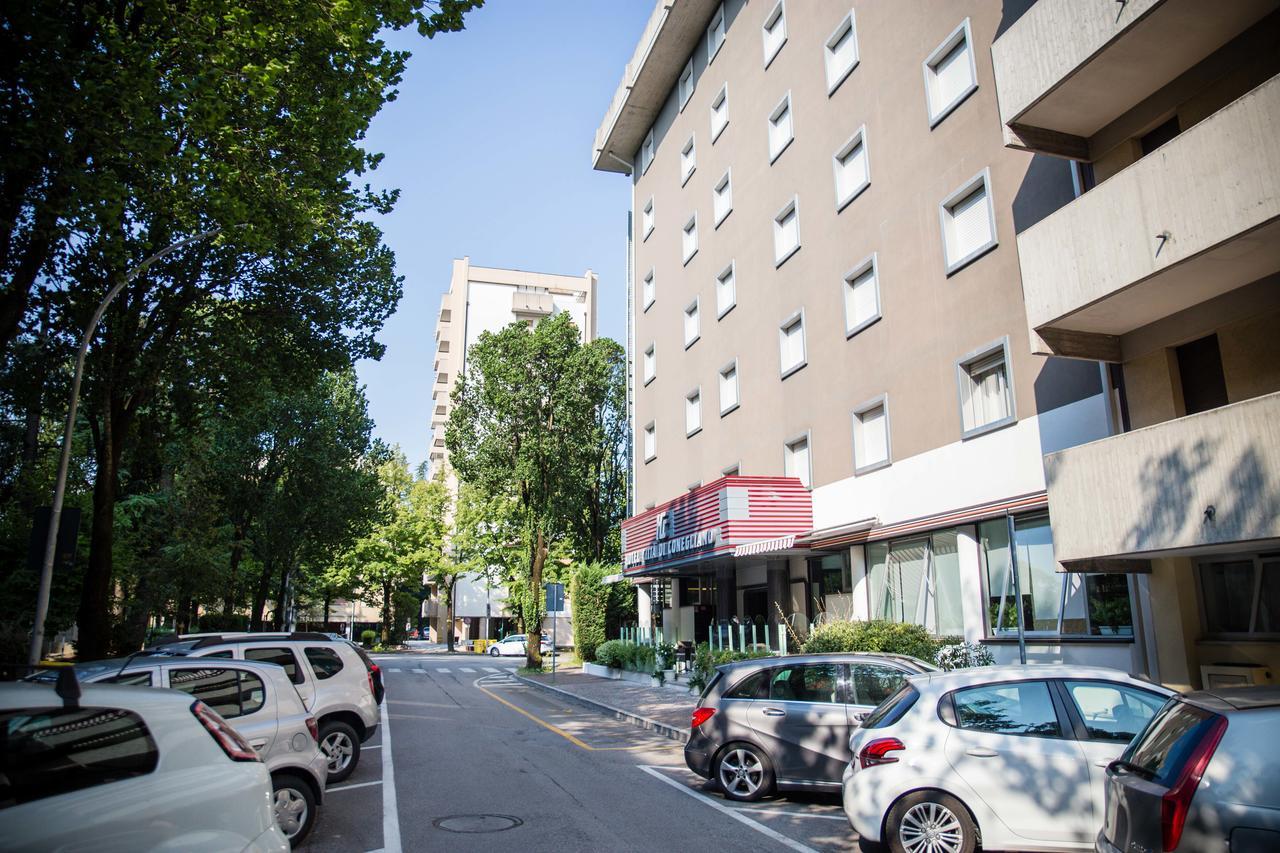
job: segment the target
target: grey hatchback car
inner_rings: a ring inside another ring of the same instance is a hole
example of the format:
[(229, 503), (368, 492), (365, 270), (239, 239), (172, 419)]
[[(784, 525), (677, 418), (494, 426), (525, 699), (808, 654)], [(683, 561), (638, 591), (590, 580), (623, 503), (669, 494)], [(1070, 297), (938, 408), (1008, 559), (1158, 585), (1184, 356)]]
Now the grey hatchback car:
[(849, 761), (849, 734), (872, 709), (895, 692), (907, 676), (937, 669), (932, 665), (908, 656), (862, 653), (783, 656), (742, 661), (718, 667), (692, 715), (691, 734), (684, 751), (687, 767), (702, 777), (715, 780), (730, 800), (755, 801), (775, 790), (840, 790), (842, 772)]

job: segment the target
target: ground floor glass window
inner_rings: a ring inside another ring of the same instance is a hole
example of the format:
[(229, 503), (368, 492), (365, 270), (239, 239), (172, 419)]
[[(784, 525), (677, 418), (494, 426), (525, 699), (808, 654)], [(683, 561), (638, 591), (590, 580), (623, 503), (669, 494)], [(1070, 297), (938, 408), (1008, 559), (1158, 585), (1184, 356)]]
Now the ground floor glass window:
[(935, 635), (963, 635), (963, 621), (956, 530), (946, 530), (916, 539), (869, 544), (867, 550), (869, 609), (871, 618), (919, 624)]

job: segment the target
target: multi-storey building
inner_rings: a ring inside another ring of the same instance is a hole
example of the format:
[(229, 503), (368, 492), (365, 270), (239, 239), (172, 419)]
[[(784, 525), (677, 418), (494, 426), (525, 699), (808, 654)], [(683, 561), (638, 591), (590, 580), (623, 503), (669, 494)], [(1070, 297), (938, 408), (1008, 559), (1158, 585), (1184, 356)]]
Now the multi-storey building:
[(1031, 352), (1105, 362), (1123, 430), (1119, 435), (1045, 456), (1056, 557), (1068, 571), (1127, 572), (1141, 591), (1140, 635), (1152, 675), (1179, 688), (1280, 675), (1280, 320), (1280, 3), (1270, 0), (1209, 4), (1186, 0), (1039, 0), (995, 41), (992, 51), (1005, 142), (1011, 147), (1077, 162), (1084, 194), (1017, 235)]
[(668, 638), (699, 641), (725, 620), (777, 625), (784, 617), (798, 633), (819, 617), (895, 619), (992, 645), (998, 660), (1017, 660), (1020, 624), (1029, 659), (1083, 660), (1145, 672), (1144, 646), (1133, 642), (1132, 577), (1124, 574), (1062, 574), (1055, 558), (1042, 456), (1112, 434), (1115, 415), (1106, 375), (1097, 363), (1036, 354), (1030, 342), (1015, 237), (1077, 196), (1080, 175), (1067, 161), (1005, 147), (990, 56), (991, 42), (1012, 23), (1008, 3), (689, 0), (657, 3), (594, 142), (594, 168), (630, 175), (633, 217), (629, 346), (633, 361), (635, 514), (624, 523), (624, 571), (644, 588)]
[[(514, 322), (533, 322), (566, 311), (580, 331), (584, 343), (596, 337), (596, 300), (597, 276), (589, 269), (580, 277), (473, 266), (468, 258), (454, 260), (449, 289), (442, 297), (435, 333), (436, 349), (432, 395), (432, 437), (428, 460), (432, 474), (442, 470), (449, 488), (456, 498), (458, 482), (450, 465), (444, 438), (451, 407), (451, 395), (460, 375), (465, 372), (467, 352), (484, 332), (496, 332)], [(462, 576), (454, 590), (454, 630), (461, 638), (494, 638), (499, 627), (497, 620), (509, 618), (505, 608), (507, 593), (503, 587), (490, 585), (480, 577)], [(439, 603), (438, 593), (433, 589), (430, 600), (424, 602), (425, 614), (430, 620), (434, 636), (441, 638), (447, 616)], [(562, 638), (572, 636), (566, 613), (557, 631)]]

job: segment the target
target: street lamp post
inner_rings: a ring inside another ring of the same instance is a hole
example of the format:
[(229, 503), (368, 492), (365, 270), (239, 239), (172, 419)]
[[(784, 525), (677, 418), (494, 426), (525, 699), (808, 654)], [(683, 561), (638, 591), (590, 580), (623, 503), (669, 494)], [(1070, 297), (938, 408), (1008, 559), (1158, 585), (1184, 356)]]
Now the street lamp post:
[(29, 649), (28, 664), (32, 667), (37, 666), (41, 657), (44, 637), (44, 625), (47, 615), (58, 534), (68, 472), (72, 441), (84, 364), (91, 340), (106, 309), (123, 288), (135, 280), (150, 266), (167, 255), (193, 244), (217, 236), (223, 229), (213, 228), (174, 243), (150, 256), (135, 267), (110, 289), (95, 311), (82, 337), (75, 365), (68, 413), (63, 436), (60, 458), (37, 596), (36, 609)]

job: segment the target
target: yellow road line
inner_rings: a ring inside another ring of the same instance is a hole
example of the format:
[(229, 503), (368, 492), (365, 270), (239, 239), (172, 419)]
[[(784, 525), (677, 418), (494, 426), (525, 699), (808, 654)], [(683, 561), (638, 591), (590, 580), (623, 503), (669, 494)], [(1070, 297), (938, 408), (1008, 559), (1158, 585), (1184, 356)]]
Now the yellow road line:
[(474, 684), (476, 688), (497, 701), (529, 719), (566, 739), (575, 745), (587, 751), (633, 751), (647, 749), (656, 751), (675, 748), (673, 747), (654, 747), (645, 745), (621, 747), (597, 747), (589, 745), (565, 730), (536, 716), (530, 712), (516, 705), (478, 684)]

